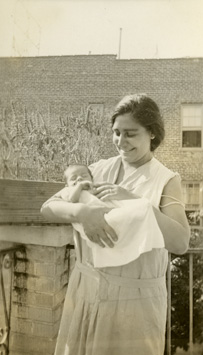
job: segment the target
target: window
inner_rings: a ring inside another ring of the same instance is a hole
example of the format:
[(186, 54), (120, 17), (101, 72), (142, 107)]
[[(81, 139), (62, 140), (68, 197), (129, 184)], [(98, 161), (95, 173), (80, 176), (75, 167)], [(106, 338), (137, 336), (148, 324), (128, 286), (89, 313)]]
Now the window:
[(185, 148), (203, 148), (203, 105), (201, 104), (185, 104), (183, 105), (182, 106), (181, 112), (182, 120), (182, 147)]
[(201, 215), (200, 210), (201, 212), (203, 204), (202, 197), (202, 193), (203, 183), (199, 182), (182, 182), (182, 187), (184, 203), (185, 203), (186, 214), (190, 225), (193, 226), (200, 226), (201, 222)]

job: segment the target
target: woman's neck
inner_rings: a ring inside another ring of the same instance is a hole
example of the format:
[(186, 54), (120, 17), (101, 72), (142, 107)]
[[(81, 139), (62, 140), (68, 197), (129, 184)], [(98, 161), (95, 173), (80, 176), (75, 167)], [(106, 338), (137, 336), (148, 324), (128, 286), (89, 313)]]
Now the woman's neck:
[(153, 155), (150, 151), (150, 155), (141, 159), (135, 163), (129, 163), (125, 161), (121, 161), (123, 162), (121, 163), (118, 175), (116, 182), (118, 184), (122, 182), (125, 177), (125, 175), (128, 175), (134, 171), (139, 167), (150, 161), (153, 157)]
[(143, 157), (139, 160), (135, 162), (130, 163), (124, 160), (122, 160), (122, 164), (124, 168), (124, 170), (133, 169), (133, 168), (136, 169), (150, 161), (153, 157), (153, 153), (151, 152), (148, 153), (148, 154)]

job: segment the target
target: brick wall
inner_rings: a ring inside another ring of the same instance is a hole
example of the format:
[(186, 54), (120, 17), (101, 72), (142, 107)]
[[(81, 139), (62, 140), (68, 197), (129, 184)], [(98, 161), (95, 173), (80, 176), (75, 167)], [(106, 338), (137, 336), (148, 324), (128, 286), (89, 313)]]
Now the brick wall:
[(11, 311), (10, 328), (9, 354), (14, 355), (26, 355), (30, 354), (37, 355), (53, 355), (63, 307), (64, 299), (67, 287), (69, 275), (75, 262), (75, 252), (65, 246), (56, 248), (52, 247), (33, 245), (27, 245), (24, 252), (20, 251), (16, 252), (14, 271), (13, 290)]
[[(12, 180), (0, 180), (0, 261), (0, 273), (1, 267), (5, 268), (2, 255), (8, 255), (5, 250), (15, 246), (17, 250), (13, 251), (14, 256), (11, 271), (12, 278), (6, 277), (5, 282), (7, 289), (7, 306), (10, 320), (9, 347), (9, 355), (53, 355), (63, 306), (64, 299), (70, 275), (75, 262), (75, 251), (72, 247), (73, 240), (72, 233), (72, 225), (62, 224), (51, 224), (39, 214), (43, 202), (57, 191), (61, 189), (61, 184), (55, 183)], [(0, 325), (2, 328), (4, 318), (2, 308), (1, 285), (0, 287)], [(9, 285), (11, 288), (11, 298), (9, 295)]]
[[(69, 112), (77, 112), (84, 105), (91, 103), (104, 103), (104, 109), (109, 115), (115, 105), (124, 95), (139, 92), (145, 92), (155, 100), (159, 105), (163, 114), (167, 133), (165, 141), (157, 151), (156, 156), (168, 167), (179, 172), (184, 180), (202, 180), (202, 151), (196, 152), (181, 150), (181, 137), (180, 132), (181, 126), (180, 113), (181, 103), (203, 103), (203, 58), (157, 59), (145, 59), (119, 60), (113, 55), (84, 55), (80, 56), (43, 57), (27, 58), (0, 58), (0, 79), (1, 111), (13, 101), (16, 108), (18, 103), (24, 103), (29, 110), (38, 111), (43, 114), (46, 120), (54, 124), (59, 114), (62, 118)], [(101, 153), (101, 158), (111, 156), (115, 154), (110, 137), (107, 138), (106, 150)], [(19, 108), (18, 117), (22, 114)]]
[[(62, 303), (64, 294), (60, 295), (67, 280), (63, 280), (62, 274), (67, 267), (64, 267), (65, 251), (65, 247), (58, 250), (58, 256), (55, 255), (56, 249), (43, 247), (29, 246), (26, 249), (26, 255), (19, 253), (15, 267), (14, 290), (13, 304), (11, 322), (10, 347), (10, 354), (17, 354), (28, 353), (40, 354), (47, 353), (52, 355), (54, 347), (62, 308)], [(59, 281), (56, 285), (56, 273)]]

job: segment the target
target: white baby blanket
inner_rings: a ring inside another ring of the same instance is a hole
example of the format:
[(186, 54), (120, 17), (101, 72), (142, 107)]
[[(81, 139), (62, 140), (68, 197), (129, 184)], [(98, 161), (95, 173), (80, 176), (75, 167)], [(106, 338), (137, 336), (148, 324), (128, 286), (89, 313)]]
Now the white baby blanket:
[(88, 245), (92, 250), (94, 267), (100, 268), (103, 267), (109, 267), (127, 264), (136, 259), (143, 253), (150, 251), (154, 248), (164, 248), (164, 239), (155, 217), (152, 207), (148, 199), (144, 198), (125, 200), (102, 201), (87, 191), (83, 190), (80, 197), (80, 202), (90, 205), (99, 206), (115, 207), (109, 213), (105, 214), (106, 221), (115, 231), (118, 237), (118, 239), (113, 248), (108, 247), (102, 248), (97, 244), (90, 241), (85, 234), (82, 225), (73, 222), (73, 227), (79, 232), (82, 238), (86, 240)]

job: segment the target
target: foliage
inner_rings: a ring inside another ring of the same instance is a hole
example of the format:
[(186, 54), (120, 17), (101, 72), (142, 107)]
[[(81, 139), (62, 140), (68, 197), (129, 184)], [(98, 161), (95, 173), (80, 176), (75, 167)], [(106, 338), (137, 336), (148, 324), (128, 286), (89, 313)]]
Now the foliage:
[(63, 169), (71, 162), (80, 162), (85, 164), (89, 164), (100, 159), (105, 152), (106, 143), (105, 139), (109, 136), (110, 132), (107, 117), (103, 117), (100, 112), (92, 110), (91, 107), (81, 107), (80, 112), (74, 114), (69, 112), (67, 107), (67, 113), (62, 112), (50, 118), (50, 107), (44, 112), (37, 108), (31, 110), (19, 101), (15, 102), (11, 102), (7, 107), (2, 107), (2, 114), (0, 118), (0, 156), (1, 178), (23, 179), (34, 180), (43, 180), (48, 181), (61, 180)]
[[(171, 353), (174, 355), (178, 347), (186, 351), (188, 350), (189, 346), (189, 269), (189, 254), (179, 257), (172, 255), (171, 268), (171, 320), (172, 327), (171, 330), (171, 340), (172, 344)], [(203, 261), (202, 254), (193, 254), (193, 327), (193, 339), (194, 343), (203, 343), (203, 281), (202, 277), (203, 271)], [(199, 229), (192, 229), (190, 247), (203, 248), (203, 230)]]
[(200, 218), (202, 217), (201, 215), (202, 211), (196, 210), (192, 211), (186, 211), (187, 218), (189, 223), (191, 226), (195, 226), (200, 225)]

